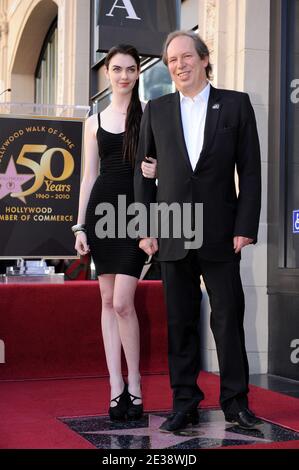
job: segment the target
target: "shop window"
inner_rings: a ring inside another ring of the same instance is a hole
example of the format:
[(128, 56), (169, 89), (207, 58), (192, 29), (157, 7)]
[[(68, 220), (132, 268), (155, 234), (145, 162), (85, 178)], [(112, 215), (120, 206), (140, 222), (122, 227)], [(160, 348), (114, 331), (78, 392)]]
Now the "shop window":
[(42, 48), (35, 74), (35, 102), (42, 104), (56, 104), (57, 80), (57, 40), (58, 36), (57, 29), (57, 17), (49, 29), (49, 30)]
[(281, 156), (284, 169), (285, 199), (285, 260), (284, 267), (291, 268), (299, 268), (299, 0), (288, 0), (287, 9), (287, 22), (288, 26), (287, 33), (288, 37), (286, 43), (286, 65), (285, 69), (287, 89), (286, 98), (284, 129), (285, 137), (285, 147)]
[(173, 92), (175, 90), (169, 74), (168, 70), (161, 60), (154, 59), (150, 63), (140, 76), (140, 96), (141, 100), (146, 102), (150, 99), (154, 99), (166, 94)]

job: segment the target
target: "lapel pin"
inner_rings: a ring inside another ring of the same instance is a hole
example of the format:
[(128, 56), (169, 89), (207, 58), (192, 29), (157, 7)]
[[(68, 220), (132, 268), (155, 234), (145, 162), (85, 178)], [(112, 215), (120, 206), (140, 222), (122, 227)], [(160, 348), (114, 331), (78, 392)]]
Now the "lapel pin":
[(219, 109), (220, 107), (221, 106), (217, 103), (218, 104), (214, 104), (212, 107), (212, 109)]

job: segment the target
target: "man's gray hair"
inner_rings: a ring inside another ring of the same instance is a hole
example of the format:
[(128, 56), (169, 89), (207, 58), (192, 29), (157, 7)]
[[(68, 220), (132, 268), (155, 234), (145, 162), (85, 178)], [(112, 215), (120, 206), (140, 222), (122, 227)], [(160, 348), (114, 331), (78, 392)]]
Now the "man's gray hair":
[[(162, 59), (165, 65), (168, 65), (168, 60), (167, 51), (168, 47), (172, 40), (177, 37), (184, 36), (190, 37), (194, 42), (195, 48), (199, 56), (202, 60), (205, 58), (210, 56), (208, 48), (206, 44), (198, 34), (193, 31), (181, 30), (177, 30), (169, 33), (163, 46)], [(213, 68), (209, 60), (206, 69), (206, 75), (209, 80), (211, 77), (212, 69)]]

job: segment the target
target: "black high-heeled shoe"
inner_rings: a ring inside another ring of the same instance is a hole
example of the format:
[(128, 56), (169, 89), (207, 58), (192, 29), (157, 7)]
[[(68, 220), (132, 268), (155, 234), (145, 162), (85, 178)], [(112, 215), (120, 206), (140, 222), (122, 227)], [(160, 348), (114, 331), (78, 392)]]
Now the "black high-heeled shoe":
[(141, 400), (141, 397), (139, 397), (132, 395), (128, 390), (128, 397), (127, 412), (127, 416), (129, 420), (137, 420), (141, 418), (143, 414), (143, 403), (139, 404), (134, 404), (135, 399), (136, 400)]
[(109, 416), (112, 421), (119, 420), (117, 421), (124, 420), (126, 417), (128, 405), (128, 394), (127, 385), (125, 382), (123, 392), (118, 396), (114, 398), (109, 402), (111, 403), (116, 401), (117, 405), (112, 407), (110, 405), (109, 410)]

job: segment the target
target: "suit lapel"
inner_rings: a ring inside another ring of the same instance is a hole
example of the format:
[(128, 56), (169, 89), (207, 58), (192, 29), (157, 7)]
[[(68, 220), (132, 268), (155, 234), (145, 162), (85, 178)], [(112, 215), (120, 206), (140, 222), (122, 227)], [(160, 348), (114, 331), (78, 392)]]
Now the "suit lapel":
[(186, 164), (187, 164), (189, 171), (194, 172), (191, 165), (189, 156), (184, 136), (182, 121), (181, 112), (180, 101), (180, 97), (179, 92), (177, 92), (171, 95), (172, 99), (172, 103), (174, 107), (173, 113), (174, 123), (174, 135), (178, 135), (179, 153), (183, 155)]
[(221, 96), (217, 89), (211, 86), (207, 110), (204, 133), (204, 140), (202, 150), (194, 172), (200, 169), (208, 154), (208, 151), (214, 139), (214, 137), (217, 127), (218, 121), (220, 114), (222, 105), (220, 101), (221, 101)]

